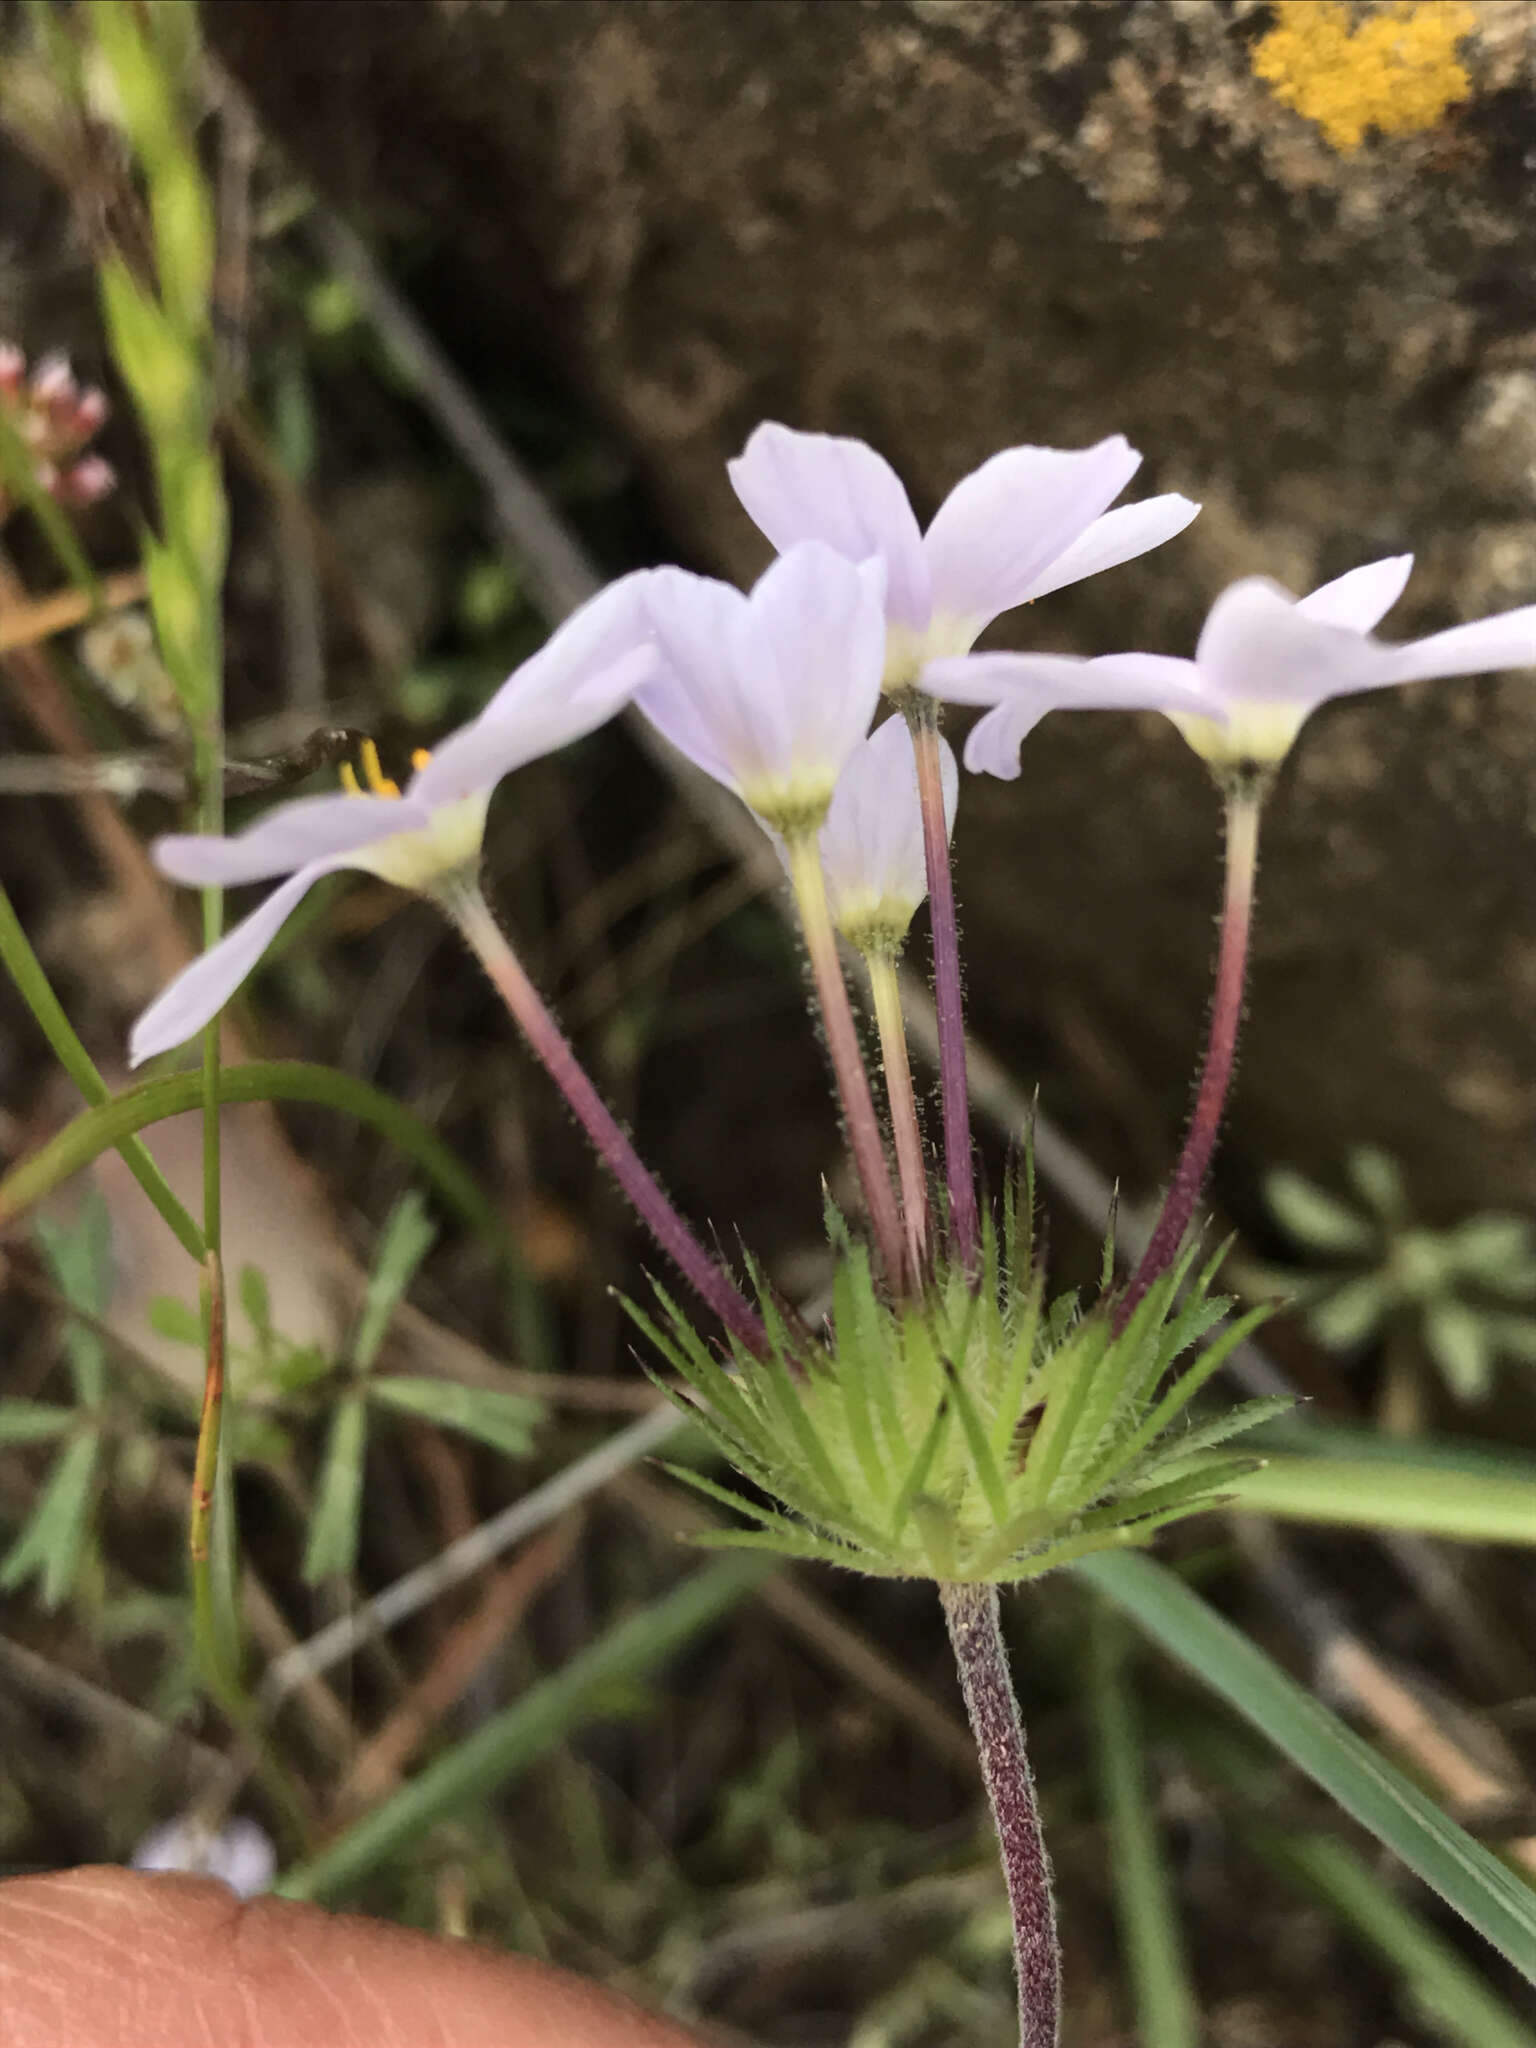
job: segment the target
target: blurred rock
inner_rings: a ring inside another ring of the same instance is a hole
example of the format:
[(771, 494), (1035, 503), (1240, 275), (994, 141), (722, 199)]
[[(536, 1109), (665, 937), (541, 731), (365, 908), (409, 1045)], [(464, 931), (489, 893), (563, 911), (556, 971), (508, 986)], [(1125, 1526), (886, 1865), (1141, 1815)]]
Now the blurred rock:
[[(1278, 10), (1241, 0), (895, 0), (708, 6), (693, 0), (490, 0), (380, 9), (369, 0), (222, 0), (208, 27), (275, 129), (338, 205), (379, 241), (408, 232), (455, 286), (427, 318), (487, 354), (538, 338), (633, 452), (684, 545), (708, 568), (750, 575), (766, 551), (729, 494), (723, 464), (761, 415), (868, 436), (898, 464), (923, 510), (991, 449), (1018, 439), (1075, 445), (1120, 428), (1149, 453), (1138, 490), (1185, 489), (1208, 507), (1186, 538), (1005, 625), (1004, 643), (1181, 651), (1223, 580), (1259, 568), (1301, 584), (1406, 546), (1422, 560), (1395, 630), (1405, 635), (1536, 596), (1531, 516), (1536, 445), (1536, 284), (1524, 259), (1536, 210), (1536, 4), (1521, 0), (1463, 10), (1426, 0), (1399, 11), (1420, 54), (1411, 76), (1363, 9)], [(1403, 701), (1342, 704), (1317, 719), (1275, 804), (1262, 892), (1253, 1015), (1228, 1152), (1327, 1167), (1349, 1138), (1373, 1138), (1408, 1158), (1429, 1199), (1448, 1210), (1536, 1200), (1536, 1053), (1530, 1024), (1536, 964), (1536, 683), (1517, 679), (1427, 686)], [(1155, 722), (1055, 719), (1031, 745), (1019, 784), (970, 787), (957, 838), (976, 1027), (1112, 1158), (1119, 1137), (1053, 1017), (1078, 1013), (1129, 1050), (1174, 1139), (1205, 999), (1215, 878), (1216, 806), (1174, 734)], [(1414, 131), (1341, 145), (1373, 117)]]

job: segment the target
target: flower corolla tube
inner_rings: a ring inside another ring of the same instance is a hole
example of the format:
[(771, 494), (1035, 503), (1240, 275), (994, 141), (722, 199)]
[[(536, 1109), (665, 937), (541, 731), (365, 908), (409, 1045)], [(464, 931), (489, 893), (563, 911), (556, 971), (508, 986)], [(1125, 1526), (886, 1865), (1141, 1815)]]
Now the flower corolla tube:
[[(851, 753), (839, 778), (820, 835), (820, 853), (832, 915), (842, 935), (862, 953), (896, 953), (900, 948), (913, 916), (927, 894), (927, 874), (915, 752), (907, 720), (898, 716), (887, 719)], [(946, 833), (952, 833), (958, 798), (958, 768), (951, 748), (939, 739)]]
[(1117, 434), (1081, 451), (1019, 445), (993, 456), (955, 486), (923, 533), (902, 484), (885, 459), (860, 440), (798, 431), (767, 421), (754, 430), (741, 456), (728, 465), (732, 487), (752, 519), (781, 553), (806, 540), (820, 540), (854, 563), (877, 559), (885, 566), (888, 636), (883, 686), (893, 692), (927, 684), (923, 671), (928, 660), (967, 652), (983, 628), (1002, 613), (1140, 555), (1180, 532), (1201, 508), (1175, 493), (1108, 510), (1140, 465), (1141, 455)]
[(788, 838), (814, 831), (824, 817), (842, 766), (867, 733), (880, 693), (885, 637), (883, 569), (877, 560), (858, 568), (830, 547), (813, 541), (789, 548), (745, 596), (731, 585), (672, 567), (651, 571), (644, 598), (661, 659), (656, 672), (636, 691), (635, 704), (667, 739), (700, 768), (741, 796), (762, 821)]
[(657, 659), (639, 600), (641, 575), (614, 584), (580, 609), (501, 688), (478, 716), (418, 762), (403, 791), (381, 775), (372, 746), (364, 748), (370, 789), (303, 798), (281, 805), (235, 836), (175, 835), (160, 839), (151, 851), (160, 871), (186, 886), (228, 886), (287, 876), (260, 907), (184, 970), (140, 1016), (130, 1036), (130, 1063), (136, 1065), (189, 1039), (223, 1008), (309, 889), (326, 874), (349, 868), (372, 873), (405, 889), (433, 895), (473, 879), (478, 862), (492, 788), (505, 774), (594, 730), (616, 712), (653, 670)]
[(1218, 775), (1264, 774), (1281, 762), (1309, 713), (1329, 699), (1413, 682), (1536, 665), (1536, 606), (1526, 606), (1396, 646), (1377, 640), (1373, 630), (1403, 590), (1414, 557), (1405, 554), (1360, 566), (1300, 599), (1267, 578), (1249, 577), (1228, 586), (1211, 607), (1192, 660), (1135, 652), (1089, 659), (983, 653), (932, 664), (926, 686), (946, 700), (990, 707), (968, 737), (964, 759), (968, 768), (1010, 779), (1017, 775), (1021, 741), (1047, 711), (1071, 706), (1162, 709)]

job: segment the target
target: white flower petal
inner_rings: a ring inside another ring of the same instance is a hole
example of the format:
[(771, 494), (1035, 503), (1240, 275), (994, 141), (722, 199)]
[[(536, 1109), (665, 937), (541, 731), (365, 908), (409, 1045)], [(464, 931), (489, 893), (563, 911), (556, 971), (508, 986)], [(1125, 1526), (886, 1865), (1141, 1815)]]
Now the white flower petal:
[[(826, 774), (829, 785), (867, 731), (879, 700), (885, 653), (885, 621), (880, 602), (880, 578), (867, 563), (862, 569), (820, 542), (809, 542), (782, 554), (758, 581), (749, 598), (749, 619), (737, 621), (737, 671), (743, 684), (775, 691), (771, 703), (757, 706), (759, 731), (772, 734), (780, 756), (761, 765), (772, 772)], [(748, 640), (760, 639), (771, 655), (773, 677), (748, 678)]]
[(986, 652), (932, 661), (923, 670), (923, 688), (946, 701), (990, 706), (1024, 696), (1041, 698), (1042, 710), (1107, 709), (1183, 710), (1221, 713), (1191, 660), (1136, 652), (1086, 659), (1064, 656)]
[(978, 721), (967, 737), (964, 750), (965, 767), (972, 773), (987, 773), (1004, 780), (1016, 780), (1020, 772), (1022, 743), (1032, 729), (1052, 706), (1044, 700), (1030, 700), (1022, 695), (997, 705)]
[(1211, 699), (1192, 662), (1179, 658), (1128, 652), (1083, 662), (1066, 657), (980, 655), (932, 663), (924, 674), (925, 686), (951, 701), (989, 704), (994, 707), (972, 730), (963, 755), (968, 769), (1011, 779), (1018, 774), (1019, 746), (1040, 719), (1053, 710), (1151, 710), (1163, 712), (1197, 712), (1220, 720), (1223, 708)]
[(1038, 576), (1028, 592), (1029, 599), (1041, 597), (1137, 557), (1178, 534), (1193, 521), (1201, 509), (1199, 504), (1173, 492), (1111, 510), (1101, 515)]
[[(840, 924), (849, 913), (909, 920), (927, 893), (926, 863), (915, 754), (905, 718), (888, 718), (850, 754), (839, 778), (820, 837), (821, 856), (834, 916)], [(952, 749), (940, 738), (941, 766), (947, 833), (952, 833), (958, 798), (958, 771)]]
[(929, 618), (929, 578), (921, 534), (904, 488), (887, 461), (860, 440), (794, 431), (776, 422), (765, 422), (752, 433), (741, 456), (728, 464), (729, 478), (745, 510), (781, 553), (802, 541), (818, 539), (855, 564), (875, 555), (886, 561), (888, 615), (901, 623), (921, 630)]
[(236, 991), (308, 890), (323, 876), (349, 864), (344, 856), (308, 862), (285, 882), (215, 946), (188, 965), (146, 1009), (134, 1025), (129, 1040), (129, 1063), (131, 1067), (184, 1043), (212, 1019)]
[(289, 873), (309, 861), (343, 855), (425, 819), (413, 803), (405, 816), (399, 798), (337, 793), (300, 798), (276, 807), (230, 839), (215, 835), (168, 835), (157, 840), (150, 851), (157, 868), (171, 879), (188, 886), (233, 886)]
[(1324, 585), (1298, 601), (1296, 609), (1305, 616), (1323, 623), (1350, 628), (1364, 634), (1372, 631), (1401, 594), (1413, 566), (1413, 554), (1406, 554), (1363, 565)]
[[(547, 719), (549, 709), (602, 678), (651, 637), (647, 597), (654, 571), (637, 571), (606, 586), (567, 617), (539, 650), (519, 666), (484, 706), (479, 719)], [(575, 730), (566, 737), (582, 736)]]
[(653, 572), (646, 591), (646, 605), (662, 664), (635, 692), (635, 704), (665, 738), (703, 771), (732, 789), (737, 786), (742, 759), (754, 756), (758, 739), (743, 716), (730, 651), (737, 625), (748, 612), (747, 599), (730, 585), (673, 567)]
[(990, 619), (1026, 600), (1046, 571), (1106, 509), (1134, 474), (1141, 458), (1118, 434), (1080, 452), (1022, 446), (995, 455), (956, 485), (938, 511), (923, 541), (932, 580), (933, 620), (962, 622), (972, 639)]
[(1216, 599), (1202, 631), (1195, 658), (1204, 684), (1223, 705), (1258, 701), (1313, 706), (1335, 695), (1377, 687), (1396, 678), (1392, 668), (1394, 652), (1359, 632), (1309, 617), (1283, 587), (1256, 576), (1232, 584)]
[[(438, 806), (490, 788), (506, 774), (591, 732), (612, 717), (659, 668), (657, 647), (648, 642), (632, 646), (595, 675), (584, 675), (578, 684), (564, 689), (541, 686), (537, 695), (530, 692), (520, 708), (496, 698), (474, 722), (458, 730), (439, 746), (406, 788), (405, 801)], [(509, 684), (499, 696), (505, 699)]]
[(1404, 646), (1384, 649), (1392, 670), (1383, 680), (1390, 683), (1495, 672), (1536, 666), (1536, 606), (1527, 606), (1444, 631)]

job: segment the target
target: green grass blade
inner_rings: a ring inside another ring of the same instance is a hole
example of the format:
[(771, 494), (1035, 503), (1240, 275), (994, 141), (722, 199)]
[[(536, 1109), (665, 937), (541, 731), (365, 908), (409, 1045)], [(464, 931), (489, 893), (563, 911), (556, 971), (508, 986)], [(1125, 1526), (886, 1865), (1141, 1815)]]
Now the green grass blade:
[(274, 1889), (288, 1899), (327, 1900), (350, 1893), (384, 1862), (406, 1850), (442, 1818), (489, 1800), (512, 1778), (602, 1712), (603, 1707), (720, 1619), (774, 1571), (773, 1559), (743, 1555), (723, 1559), (690, 1576), (670, 1592), (613, 1625), (591, 1645), (440, 1758), (314, 1858), (286, 1872)]
[(54, 1404), (37, 1402), (19, 1397), (0, 1397), (0, 1445), (14, 1445), (49, 1439), (67, 1433), (76, 1420), (74, 1410)]
[[(463, 1165), (425, 1123), (383, 1091), (335, 1069), (305, 1062), (264, 1061), (223, 1068), (218, 1076), (221, 1102), (286, 1101), (323, 1105), (373, 1127), (420, 1168), (444, 1203), (505, 1256), (515, 1255), (506, 1222)], [(203, 1075), (198, 1071), (156, 1077), (133, 1086), (87, 1110), (0, 1181), (0, 1223), (24, 1212), (70, 1175), (151, 1124), (202, 1105)]]
[(533, 1446), (533, 1431), (545, 1412), (537, 1401), (499, 1389), (473, 1387), (425, 1377), (386, 1375), (370, 1381), (369, 1397), (402, 1412), (476, 1439), (512, 1457), (526, 1456)]
[(1409, 2007), (1430, 2016), (1439, 2032), (1463, 2048), (1536, 2048), (1536, 2033), (1516, 2016), (1439, 1933), (1400, 1901), (1345, 1843), (1321, 1835), (1275, 1835), (1266, 1831), (1255, 1838), (1263, 1855), (1324, 1900), (1357, 1935), (1399, 1971)]
[(367, 1418), (363, 1394), (355, 1392), (344, 1396), (333, 1413), (302, 1568), (302, 1577), (311, 1586), (328, 1577), (350, 1575), (356, 1560), (366, 1444)]
[(1273, 1456), (1262, 1468), (1244, 1475), (1231, 1489), (1235, 1507), (1292, 1520), (1358, 1527), (1403, 1529), (1457, 1541), (1536, 1545), (1536, 1464), (1524, 1478), (1500, 1472), (1466, 1472), (1407, 1457), (1392, 1462)]
[(1199, 2020), (1171, 1886), (1147, 1793), (1142, 1737), (1124, 1662), (1124, 1624), (1099, 1607), (1095, 1614), (1091, 1641), (1090, 1678), (1100, 1793), (1107, 1823), (1118, 1918), (1138, 2023), (1136, 2037), (1142, 2048), (1198, 2048)]
[[(7, 894), (0, 888), (0, 957), (58, 1060), (93, 1111), (109, 1105), (115, 1100), (69, 1021), (27, 939)], [(170, 1188), (154, 1158), (134, 1133), (137, 1127), (130, 1123), (87, 1156), (115, 1145), (146, 1195), (191, 1257), (201, 1261), (205, 1248), (202, 1232)], [(32, 1163), (26, 1161), (0, 1184), (0, 1216), (14, 1215), (30, 1204), (24, 1200), (8, 1206), (4, 1189)], [(193, 1075), (188, 1108), (200, 1100), (201, 1078)], [(35, 1158), (42, 1159), (50, 1149), (46, 1146)]]
[(85, 1545), (89, 1524), (99, 1440), (94, 1431), (73, 1439), (62, 1451), (21, 1532), (0, 1565), (0, 1590), (9, 1591), (35, 1576), (39, 1581), (38, 1600), (49, 1610), (56, 1608), (71, 1590)]
[(360, 1375), (372, 1369), (391, 1319), (437, 1235), (420, 1194), (409, 1189), (394, 1206), (380, 1233), (352, 1346), (351, 1363)]
[(1074, 1571), (1113, 1601), (1142, 1630), (1209, 1685), (1461, 1915), (1527, 1977), (1536, 1982), (1536, 1894), (1167, 1568), (1146, 1557), (1117, 1554), (1078, 1563)]

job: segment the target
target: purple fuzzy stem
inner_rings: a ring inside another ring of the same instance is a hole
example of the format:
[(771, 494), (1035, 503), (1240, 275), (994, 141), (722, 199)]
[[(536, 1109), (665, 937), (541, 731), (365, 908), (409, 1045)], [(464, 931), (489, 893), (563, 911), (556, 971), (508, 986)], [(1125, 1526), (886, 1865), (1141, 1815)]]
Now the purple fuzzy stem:
[(1019, 2006), (1021, 2048), (1056, 2048), (1059, 2033), (1060, 1960), (1050, 1875), (1020, 1717), (1010, 1678), (1000, 1622), (997, 1588), (989, 1585), (943, 1584), (939, 1589), (999, 1842), (1013, 1922)]
[(694, 1235), (640, 1159), (628, 1137), (602, 1099), (514, 954), (477, 889), (456, 893), (444, 903), (506, 1005), (530, 1047), (555, 1082), (592, 1143), (658, 1245), (726, 1328), (756, 1355), (765, 1356), (770, 1348), (762, 1321), (728, 1275)]
[(1115, 1329), (1122, 1329), (1146, 1291), (1176, 1260), (1204, 1187), (1232, 1075), (1243, 1007), (1254, 894), (1261, 798), (1245, 791), (1228, 797), (1226, 824), (1226, 881), (1220, 943), (1208, 1041), (1189, 1130), (1150, 1241), (1115, 1309)]
[(931, 699), (920, 698), (909, 716), (916, 758), (930, 910), (951, 1248), (955, 1259), (966, 1269), (976, 1268), (980, 1239), (969, 1106), (957, 922), (943, 792), (936, 708)]

